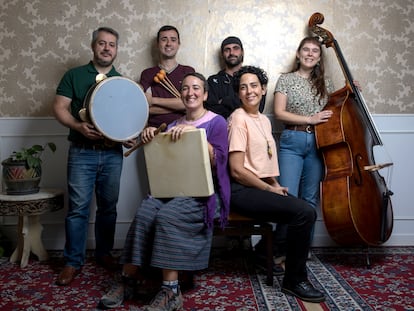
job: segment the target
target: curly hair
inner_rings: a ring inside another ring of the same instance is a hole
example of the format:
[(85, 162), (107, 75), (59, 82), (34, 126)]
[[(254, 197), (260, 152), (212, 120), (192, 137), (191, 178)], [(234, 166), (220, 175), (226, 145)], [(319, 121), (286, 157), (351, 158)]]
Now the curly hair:
[(242, 75), (247, 73), (254, 74), (257, 76), (262, 86), (266, 86), (268, 82), (268, 78), (266, 72), (262, 69), (258, 67), (252, 66), (242, 66), (238, 71), (234, 73), (233, 78), (233, 87), (235, 92), (238, 93), (240, 85), (240, 79)]

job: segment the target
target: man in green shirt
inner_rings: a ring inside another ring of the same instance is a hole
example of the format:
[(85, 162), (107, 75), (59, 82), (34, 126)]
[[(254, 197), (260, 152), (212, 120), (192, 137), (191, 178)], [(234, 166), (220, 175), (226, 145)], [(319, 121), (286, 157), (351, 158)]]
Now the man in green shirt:
[[(69, 137), (70, 145), (68, 154), (67, 175), (69, 203), (67, 216), (65, 220), (66, 240), (64, 251), (65, 265), (58, 278), (57, 285), (69, 285), (80, 271), (85, 261), (85, 256), (89, 222), (90, 206), (94, 190), (95, 190), (97, 208), (95, 224), (95, 238), (96, 242), (95, 255), (97, 262), (105, 267), (114, 266), (114, 261), (110, 253), (113, 247), (117, 214), (116, 207), (118, 201), (120, 181), (123, 159), (122, 143), (115, 143), (107, 144), (103, 136), (92, 123), (82, 121), (79, 115), (79, 110), (83, 107), (83, 103), (88, 91), (96, 82), (96, 78), (99, 73), (108, 77), (122, 75), (112, 66), (117, 54), (119, 35), (113, 28), (101, 27), (93, 32), (91, 46), (93, 53), (93, 59), (88, 64), (71, 69), (65, 73), (58, 86), (53, 106), (53, 110), (56, 118), (60, 123), (69, 128)], [(123, 146), (131, 147), (134, 141), (126, 141)]]

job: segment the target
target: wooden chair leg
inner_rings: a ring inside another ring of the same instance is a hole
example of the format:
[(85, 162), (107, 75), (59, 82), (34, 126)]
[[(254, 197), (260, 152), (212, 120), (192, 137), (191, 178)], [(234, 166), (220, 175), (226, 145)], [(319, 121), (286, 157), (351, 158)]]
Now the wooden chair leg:
[(273, 252), (272, 233), (272, 229), (271, 227), (266, 235), (266, 239), (267, 259), (267, 273), (266, 284), (269, 286), (273, 286)]
[(229, 219), (229, 224), (224, 230), (216, 229), (214, 233), (215, 235), (234, 236), (243, 236), (260, 235), (266, 239), (266, 284), (269, 286), (273, 286), (274, 282), (273, 273), (274, 262), (273, 261), (273, 226), (267, 222), (257, 221), (253, 219), (240, 215), (235, 212), (230, 212)]

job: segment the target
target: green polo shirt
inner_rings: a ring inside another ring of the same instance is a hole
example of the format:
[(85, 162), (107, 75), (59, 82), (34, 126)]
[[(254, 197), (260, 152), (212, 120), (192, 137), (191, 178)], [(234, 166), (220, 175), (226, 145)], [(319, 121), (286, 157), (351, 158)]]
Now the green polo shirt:
[[(98, 72), (91, 61), (86, 65), (80, 66), (67, 71), (62, 78), (57, 88), (56, 94), (64, 96), (72, 99), (71, 104), (71, 113), (75, 119), (80, 120), (79, 111), (83, 107), (83, 103), (89, 89), (96, 83), (95, 79)], [(74, 130), (70, 129), (68, 138), (70, 141), (81, 142), (92, 142), (87, 139), (80, 133)], [(121, 76), (121, 74), (112, 67), (111, 71), (105, 75), (108, 77), (117, 76)]]

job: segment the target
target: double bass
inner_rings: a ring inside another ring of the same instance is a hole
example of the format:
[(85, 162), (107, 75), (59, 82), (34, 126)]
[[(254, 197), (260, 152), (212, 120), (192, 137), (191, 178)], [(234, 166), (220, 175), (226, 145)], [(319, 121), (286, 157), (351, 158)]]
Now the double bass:
[(373, 147), (382, 145), (381, 139), (360, 91), (356, 86), (341, 51), (338, 43), (330, 32), (319, 26), (324, 20), (324, 16), (320, 13), (314, 13), (309, 20), (309, 30), (316, 35), (325, 46), (334, 49), (345, 78), (345, 86), (329, 95), (327, 104), (324, 109), (333, 111), (333, 115), (328, 122), (319, 124), (315, 128), (315, 134), (317, 146), (322, 155), (325, 168), (325, 174), (320, 187), (320, 197), (322, 214), (328, 232), (334, 241), (343, 245), (353, 245), (374, 246), (379, 245), (387, 241), (392, 233), (393, 223), (393, 215), (391, 199), (392, 192), (388, 189), (384, 179), (379, 173), (379, 169), (392, 165), (392, 163), (376, 164), (374, 158)]

